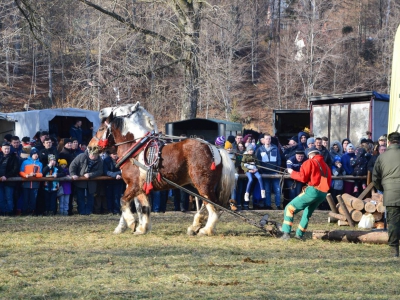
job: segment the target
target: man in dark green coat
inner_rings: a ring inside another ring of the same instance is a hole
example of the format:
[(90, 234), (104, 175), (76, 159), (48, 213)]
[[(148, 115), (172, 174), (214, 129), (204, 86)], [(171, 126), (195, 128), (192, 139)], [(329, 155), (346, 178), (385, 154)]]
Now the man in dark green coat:
[(388, 226), (388, 233), (389, 237), (388, 244), (391, 248), (391, 252), (394, 257), (399, 257), (400, 224), (400, 144), (400, 132), (394, 132), (389, 134), (388, 139), (388, 147), (386, 152), (380, 155), (377, 159), (374, 167), (372, 179), (374, 183), (375, 188), (384, 192), (383, 197), (383, 203), (386, 207)]

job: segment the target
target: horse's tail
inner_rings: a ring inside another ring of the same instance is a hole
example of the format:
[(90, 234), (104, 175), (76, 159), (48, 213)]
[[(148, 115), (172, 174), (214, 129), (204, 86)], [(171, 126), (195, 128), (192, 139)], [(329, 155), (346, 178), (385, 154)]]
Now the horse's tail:
[(217, 196), (219, 201), (222, 205), (227, 206), (235, 187), (235, 166), (228, 153), (224, 150), (220, 148), (219, 152), (221, 156), (222, 162), (222, 172), (220, 181), (217, 188)]

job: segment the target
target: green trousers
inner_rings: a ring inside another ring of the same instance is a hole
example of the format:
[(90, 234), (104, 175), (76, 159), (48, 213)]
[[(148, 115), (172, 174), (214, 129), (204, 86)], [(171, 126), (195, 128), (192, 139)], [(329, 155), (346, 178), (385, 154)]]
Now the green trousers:
[(290, 233), (292, 228), (294, 215), (300, 211), (304, 210), (303, 214), (297, 229), (296, 234), (301, 237), (306, 230), (308, 225), (309, 219), (316, 208), (325, 200), (327, 193), (322, 192), (318, 190), (311, 186), (308, 186), (305, 190), (305, 192), (300, 194), (290, 202), (286, 205), (284, 212), (284, 221), (282, 227), (282, 232)]
[(386, 209), (387, 213), (388, 233), (389, 238), (388, 241), (388, 245), (392, 247), (399, 247), (400, 231), (400, 206), (387, 206)]

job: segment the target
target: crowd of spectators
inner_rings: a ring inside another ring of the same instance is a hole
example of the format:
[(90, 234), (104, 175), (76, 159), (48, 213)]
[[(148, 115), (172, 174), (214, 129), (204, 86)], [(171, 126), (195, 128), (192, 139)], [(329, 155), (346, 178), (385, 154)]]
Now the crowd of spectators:
[[(261, 134), (256, 142), (256, 137), (240, 134), (228, 137), (226, 141), (224, 137), (216, 137), (215, 146), (226, 148), (235, 164), (237, 174), (246, 174), (246, 177), (237, 176), (236, 188), (232, 198), (236, 200), (238, 208), (247, 210), (251, 207), (248, 203), (252, 202), (252, 209), (282, 209), (289, 202), (301, 193), (304, 183), (291, 179), (282, 179), (282, 175), (288, 174), (284, 170), (291, 169), (298, 172), (301, 166), (307, 159), (307, 150), (314, 146), (323, 157), (326, 164), (331, 168), (333, 179), (330, 191), (334, 199), (342, 193), (347, 193), (357, 197), (366, 187), (366, 181), (358, 178), (367, 175), (368, 170), (372, 173), (374, 164), (378, 156), (386, 150), (387, 135), (382, 135), (376, 143), (367, 137), (362, 139), (354, 144), (347, 138), (330, 142), (326, 136), (318, 137), (310, 136), (308, 132), (302, 131), (289, 139), (287, 145), (281, 145), (278, 139), (268, 134)], [(334, 178), (345, 175), (354, 175), (354, 179), (350, 178), (345, 180)], [(324, 201), (318, 209), (329, 209), (328, 203)], [(275, 175), (261, 178), (262, 174)], [(272, 199), (276, 202), (272, 206)]]
[[(125, 187), (122, 180), (121, 172), (116, 166), (118, 157), (116, 151), (100, 154), (95, 151), (89, 152), (82, 138), (81, 122), (77, 121), (71, 128), (70, 137), (58, 140), (45, 131), (38, 132), (33, 138), (6, 135), (2, 144), (0, 154), (0, 214), (9, 216), (14, 215), (53, 215), (57, 214), (65, 216), (75, 213), (85, 215), (105, 213), (120, 214), (120, 199)], [(298, 171), (307, 158), (307, 149), (314, 146), (318, 149), (324, 160), (332, 170), (333, 178), (330, 193), (334, 196), (345, 192), (356, 196), (366, 188), (366, 181), (355, 179), (342, 180), (334, 178), (343, 175), (363, 176), (372, 170), (377, 157), (386, 150), (386, 136), (382, 136), (376, 143), (366, 137), (354, 145), (347, 137), (340, 141), (330, 141), (325, 137), (312, 137), (305, 130), (289, 139), (287, 145), (282, 146), (277, 138), (265, 133), (257, 137), (250, 135), (222, 136), (215, 138), (215, 145), (226, 150), (234, 163), (236, 170), (236, 184), (232, 198), (236, 200), (239, 209), (281, 209), (301, 192), (304, 183), (291, 179), (282, 180), (282, 176), (288, 168)], [(150, 196), (153, 212), (161, 213), (166, 211), (168, 198), (173, 198), (174, 210), (183, 212), (195, 209), (194, 202), (188, 194), (176, 189), (168, 191), (151, 191)], [(19, 176), (27, 179), (40, 177), (55, 178), (70, 177), (72, 181), (7, 181), (7, 178)], [(115, 179), (104, 181), (100, 185), (94, 180), (75, 180), (80, 177), (93, 178), (102, 175)], [(329, 206), (323, 202), (319, 209), (324, 209)], [(261, 178), (263, 174), (272, 175), (267, 178)]]

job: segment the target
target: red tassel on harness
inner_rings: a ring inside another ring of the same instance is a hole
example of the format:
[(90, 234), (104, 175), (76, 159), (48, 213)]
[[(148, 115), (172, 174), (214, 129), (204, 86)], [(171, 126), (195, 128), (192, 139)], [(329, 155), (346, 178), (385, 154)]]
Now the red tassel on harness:
[(161, 176), (160, 171), (157, 175), (157, 181), (160, 182), (161, 182)]
[(143, 191), (145, 191), (146, 193), (147, 187), (147, 182), (144, 182), (143, 187)]
[(152, 182), (151, 182), (147, 184), (146, 191), (146, 195), (148, 195), (153, 188)]
[(211, 170), (215, 170), (216, 168), (215, 162), (212, 162), (211, 166)]
[(106, 148), (108, 144), (108, 140), (106, 139), (102, 139), (98, 142), (98, 146), (102, 148)]

